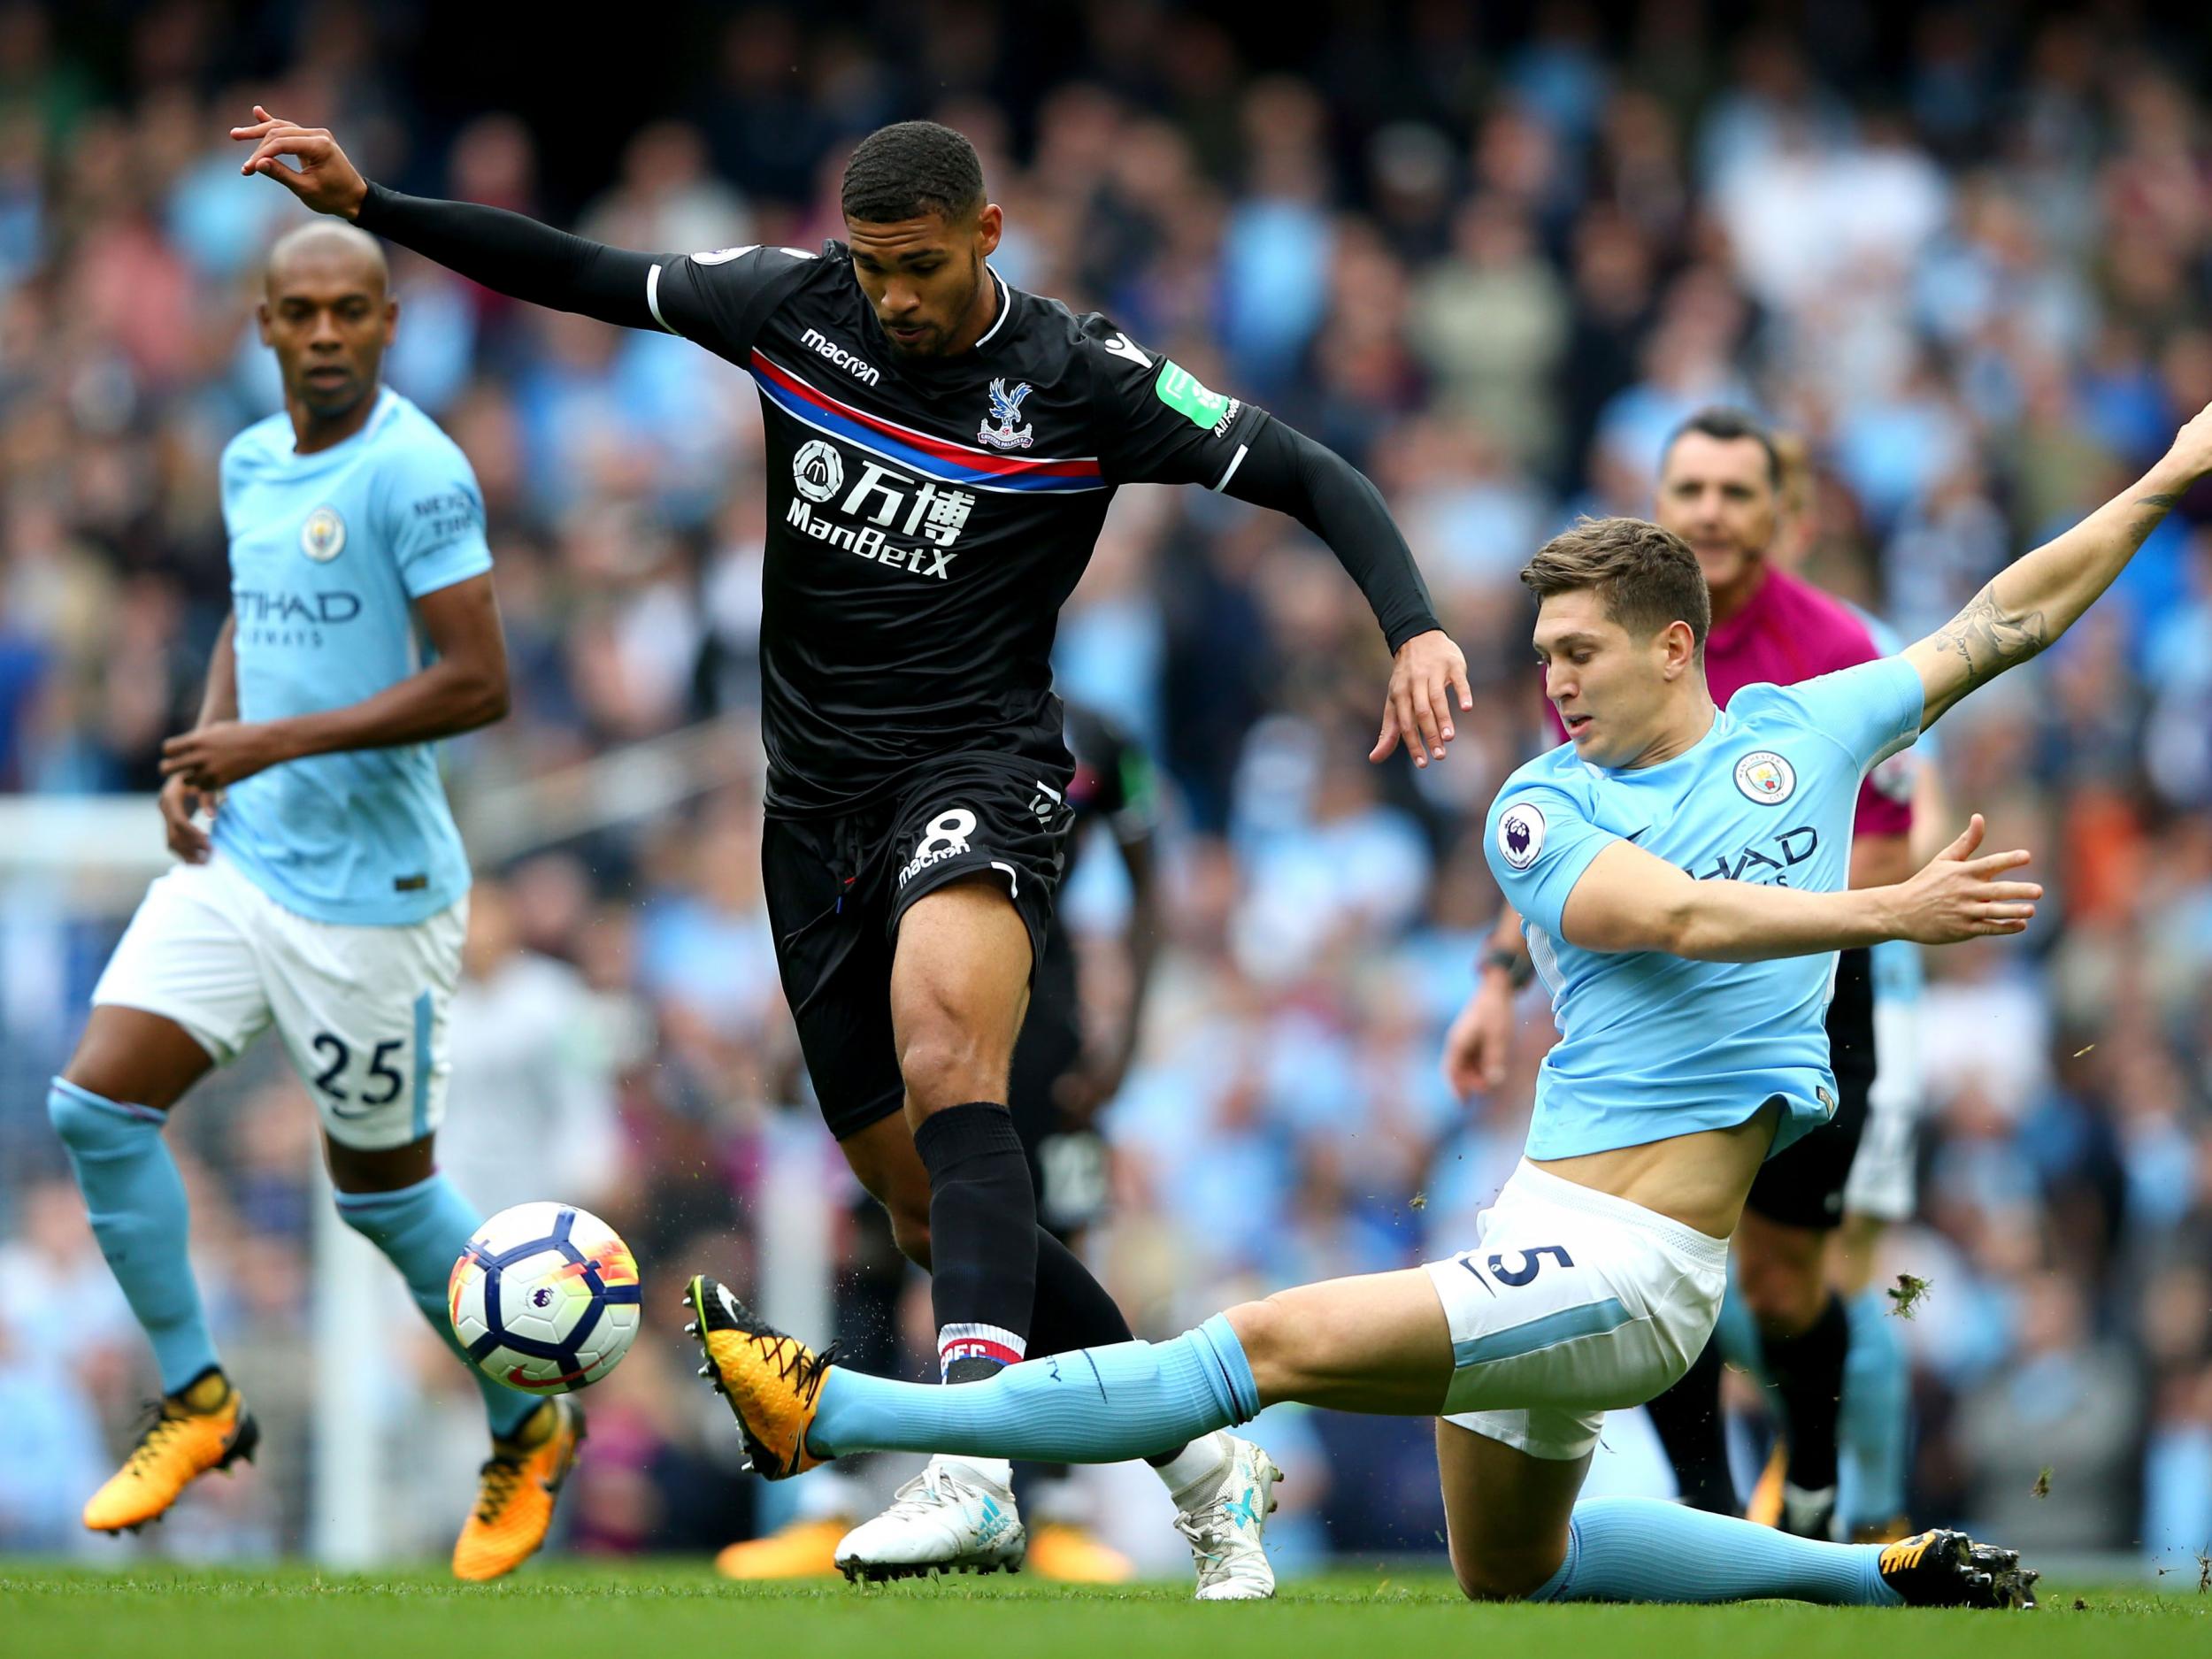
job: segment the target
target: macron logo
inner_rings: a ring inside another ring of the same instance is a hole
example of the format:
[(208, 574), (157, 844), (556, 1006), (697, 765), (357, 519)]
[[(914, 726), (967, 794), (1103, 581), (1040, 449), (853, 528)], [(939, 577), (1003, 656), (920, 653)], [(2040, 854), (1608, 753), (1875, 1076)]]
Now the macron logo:
[(854, 354), (828, 339), (817, 329), (808, 328), (802, 336), (802, 342), (862, 382), (874, 387), (879, 380), (879, 371)]

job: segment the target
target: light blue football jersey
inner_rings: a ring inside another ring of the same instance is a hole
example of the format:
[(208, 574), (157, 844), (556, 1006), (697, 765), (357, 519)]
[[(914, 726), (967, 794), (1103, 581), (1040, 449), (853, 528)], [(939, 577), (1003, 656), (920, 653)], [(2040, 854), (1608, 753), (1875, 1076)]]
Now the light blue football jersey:
[(1575, 947), (1562, 936), (1561, 914), (1575, 883), (1605, 846), (1624, 839), (1693, 875), (1830, 891), (1846, 887), (1857, 790), (1869, 768), (1916, 736), (1924, 707), (1922, 683), (1912, 664), (1894, 656), (1787, 687), (1757, 683), (1740, 690), (1696, 745), (1670, 761), (1646, 768), (1608, 770), (1580, 761), (1567, 743), (1520, 767), (1500, 791), (1487, 818), (1485, 851), (1507, 899), (1517, 910), (1562, 1036), (1541, 1065), (1526, 1154), (1537, 1161), (1584, 1155), (1743, 1123), (1778, 1096), (1786, 1108), (1770, 1151), (1779, 1150), (1832, 1116), (1835, 1094), (1824, 1019), (1833, 989), (1834, 954), (1746, 964), (1701, 963), (1657, 953), (1604, 953)]
[[(385, 388), (362, 432), (310, 456), (296, 454), (290, 419), (278, 413), (239, 433), (221, 457), (221, 496), (229, 546), (240, 718), (262, 722), (361, 702), (419, 670), (432, 654), (413, 615), (412, 600), (491, 569), (481, 494), (462, 451), (413, 403)], [(434, 743), (309, 757), (267, 770), (229, 788), (214, 822), (214, 844), (279, 904), (315, 920), (347, 925), (407, 925), (440, 912), (467, 891), (470, 872), (439, 774)]]

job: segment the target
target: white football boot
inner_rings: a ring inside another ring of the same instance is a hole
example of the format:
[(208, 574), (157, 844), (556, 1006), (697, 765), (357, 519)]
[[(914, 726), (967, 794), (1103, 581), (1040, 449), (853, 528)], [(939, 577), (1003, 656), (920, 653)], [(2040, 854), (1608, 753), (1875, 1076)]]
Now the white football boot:
[(1275, 1576), (1263, 1548), (1266, 1517), (1278, 1505), (1271, 1488), (1284, 1477), (1267, 1453), (1256, 1444), (1231, 1436), (1228, 1464), (1210, 1495), (1186, 1509), (1179, 1506), (1174, 1525), (1190, 1543), (1197, 1580), (1195, 1600), (1209, 1601), (1268, 1599), (1275, 1593)]
[(835, 1565), (849, 1581), (876, 1581), (947, 1571), (1018, 1571), (1026, 1548), (1026, 1536), (1010, 1489), (963, 1459), (934, 1457), (921, 1473), (899, 1487), (889, 1509), (848, 1532), (834, 1550)]

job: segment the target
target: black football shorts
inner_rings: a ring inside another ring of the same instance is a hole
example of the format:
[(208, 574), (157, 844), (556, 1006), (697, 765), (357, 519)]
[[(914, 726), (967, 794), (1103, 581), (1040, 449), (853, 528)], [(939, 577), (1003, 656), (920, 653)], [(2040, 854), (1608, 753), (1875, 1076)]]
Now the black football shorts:
[(956, 880), (983, 875), (1002, 885), (1029, 933), (1033, 967), (1042, 956), (1071, 815), (1065, 801), (1069, 768), (1014, 756), (976, 754), (949, 757), (875, 803), (834, 818), (769, 818), (763, 834), (764, 886), (782, 984), (794, 1015), (809, 1071), (829, 1128), (841, 1141), (902, 1110), (903, 1096), (890, 1014), (891, 966), (899, 924), (908, 906)]
[(1833, 1230), (1843, 1221), (1846, 1186), (1865, 1129), (1875, 1070), (1873, 993), (1870, 951), (1863, 949), (1840, 952), (1834, 995), (1827, 1017), (1832, 1066), (1838, 1086), (1838, 1108), (1827, 1125), (1809, 1132), (1763, 1164), (1748, 1195), (1747, 1208), (1766, 1219), (1781, 1225), (1819, 1230)]

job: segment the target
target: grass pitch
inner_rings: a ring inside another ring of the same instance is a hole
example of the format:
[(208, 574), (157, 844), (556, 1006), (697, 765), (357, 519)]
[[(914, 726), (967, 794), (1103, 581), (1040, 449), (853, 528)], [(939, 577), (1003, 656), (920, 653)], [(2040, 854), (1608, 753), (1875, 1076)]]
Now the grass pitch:
[(1288, 1583), (1273, 1603), (1198, 1606), (1184, 1583), (1074, 1590), (1025, 1578), (911, 1582), (862, 1591), (833, 1580), (780, 1586), (726, 1586), (702, 1569), (657, 1564), (621, 1569), (544, 1563), (503, 1584), (465, 1587), (434, 1571), (342, 1576), (299, 1567), (246, 1571), (151, 1569), (113, 1574), (0, 1563), (0, 1654), (12, 1659), (142, 1659), (173, 1654), (208, 1659), (365, 1659), (450, 1655), (473, 1659), (825, 1659), (849, 1655), (907, 1659), (994, 1650), (1053, 1659), (1218, 1659), (1510, 1654), (1517, 1659), (1704, 1653), (1740, 1659), (1863, 1659), (1884, 1646), (1944, 1658), (2039, 1659), (2040, 1655), (2203, 1655), (2212, 1652), (2212, 1595), (2150, 1594), (2141, 1587), (2052, 1586), (2036, 1613), (2017, 1615), (1816, 1608), (1771, 1602), (1727, 1608), (1468, 1606), (1441, 1574), (1343, 1571)]

